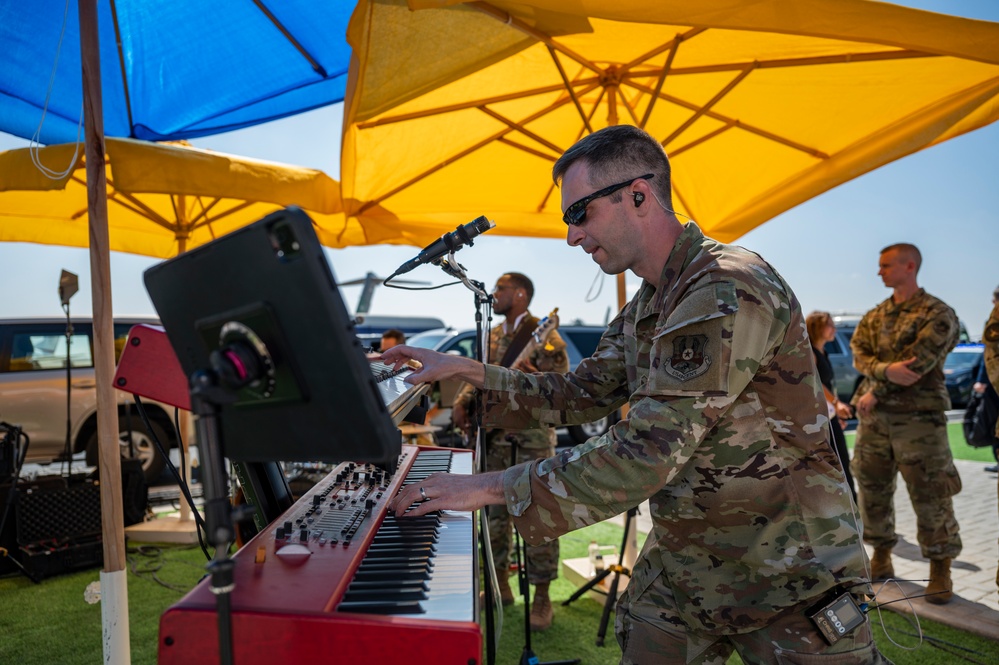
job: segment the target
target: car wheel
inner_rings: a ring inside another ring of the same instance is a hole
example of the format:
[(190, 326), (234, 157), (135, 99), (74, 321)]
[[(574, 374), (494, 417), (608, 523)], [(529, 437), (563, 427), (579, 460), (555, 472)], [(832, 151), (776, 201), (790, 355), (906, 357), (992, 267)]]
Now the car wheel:
[[(165, 459), (160, 453), (151, 436), (139, 419), (133, 417), (131, 425), (131, 446), (129, 442), (129, 424), (125, 418), (119, 418), (119, 447), (122, 458), (127, 459), (136, 458), (141, 460), (144, 476), (149, 485), (158, 479), (165, 466)], [(96, 466), (98, 462), (98, 437), (96, 431), (88, 441), (86, 449), (86, 460), (88, 465)], [(150, 422), (153, 432), (162, 445), (168, 448), (171, 444), (171, 439), (160, 425), (154, 422)]]
[(600, 436), (607, 432), (611, 423), (609, 416), (585, 424), (569, 426), (567, 429), (570, 436), (575, 443), (582, 443), (595, 436)]

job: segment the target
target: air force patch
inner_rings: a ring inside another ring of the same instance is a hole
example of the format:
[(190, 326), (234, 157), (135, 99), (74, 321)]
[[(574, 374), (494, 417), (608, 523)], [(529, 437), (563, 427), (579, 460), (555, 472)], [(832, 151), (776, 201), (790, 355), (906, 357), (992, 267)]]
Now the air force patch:
[(673, 339), (673, 354), (664, 368), (667, 373), (681, 381), (686, 381), (704, 374), (708, 369), (712, 361), (706, 350), (708, 336), (699, 334), (696, 335), (682, 335)]

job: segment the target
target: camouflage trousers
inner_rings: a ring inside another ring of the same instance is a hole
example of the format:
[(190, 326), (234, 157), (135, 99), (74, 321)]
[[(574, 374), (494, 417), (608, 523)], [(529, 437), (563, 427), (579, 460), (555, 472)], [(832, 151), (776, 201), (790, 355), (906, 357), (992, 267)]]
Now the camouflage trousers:
[(945, 416), (942, 412), (928, 411), (905, 413), (886, 413), (875, 411), (872, 415), (860, 418), (851, 470), (858, 484), (859, 504), (864, 525), (864, 541), (875, 547), (892, 548), (898, 541), (893, 500), (896, 487), (896, 476), (900, 473), (906, 484), (917, 522), (917, 538), (923, 556), (932, 560), (956, 558), (961, 552), (962, 544), (951, 498), (961, 490), (961, 481), (949, 447)]
[[(491, 505), (487, 507), (490, 541), (497, 573), (508, 571), (510, 563), (513, 558), (513, 523), (505, 505)], [(538, 546), (527, 545), (526, 550), (528, 577), (531, 584), (550, 582), (558, 577), (559, 547), (558, 539), (553, 542)], [(524, 448), (518, 445), (515, 462), (511, 457), (512, 446), (504, 441), (491, 441), (487, 447), (486, 462), (486, 471), (503, 470), (512, 465), (536, 459), (543, 459), (554, 455), (554, 446), (541, 449)]]
[(618, 603), (615, 630), (622, 652), (621, 665), (725, 665), (733, 652), (738, 652), (743, 662), (749, 665), (808, 665), (820, 663), (824, 665), (893, 665), (875, 647), (868, 619), (830, 647), (804, 613), (817, 599), (808, 600), (792, 610), (775, 616), (773, 622), (765, 628), (741, 634), (715, 635), (690, 631), (679, 615), (673, 595), (667, 586), (658, 580), (633, 599), (627, 590)]

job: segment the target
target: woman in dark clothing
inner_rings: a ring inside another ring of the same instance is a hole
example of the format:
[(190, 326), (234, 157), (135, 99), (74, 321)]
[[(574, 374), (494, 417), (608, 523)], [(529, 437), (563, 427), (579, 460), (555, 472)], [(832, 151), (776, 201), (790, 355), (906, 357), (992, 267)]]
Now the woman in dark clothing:
[(853, 416), (850, 406), (840, 401), (837, 396), (834, 385), (834, 373), (833, 368), (824, 349), (826, 343), (835, 338), (835, 327), (832, 317), (828, 312), (815, 311), (806, 316), (806, 325), (820, 379), (829, 409), (829, 417), (835, 449), (840, 459), (847, 482), (856, 501), (856, 492), (850, 468), (850, 459), (843, 429), (846, 420)]
[[(983, 354), (976, 364), (976, 368), (972, 371), (976, 377), (972, 389), (977, 394), (982, 395), (982, 399), (987, 400), (991, 400), (993, 404), (999, 402), (999, 398), (987, 375)], [(995, 438), (992, 448), (993, 456), (997, 460), (997, 464), (984, 467), (985, 472), (995, 472), (999, 471), (999, 438)]]

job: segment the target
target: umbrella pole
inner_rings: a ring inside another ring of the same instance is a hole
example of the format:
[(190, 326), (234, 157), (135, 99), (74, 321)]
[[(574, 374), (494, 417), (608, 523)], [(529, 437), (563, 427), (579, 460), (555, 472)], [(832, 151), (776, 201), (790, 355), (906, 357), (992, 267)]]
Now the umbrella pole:
[(102, 526), (104, 565), (101, 574), (103, 647), (104, 663), (130, 663), (127, 582), (125, 560), (124, 530), (117, 409), (113, 385), (114, 357), (107, 200), (99, 46), (96, 0), (78, 0), (85, 123), (85, 149), (87, 181), (94, 340), (94, 359), (98, 409), (97, 415)]

